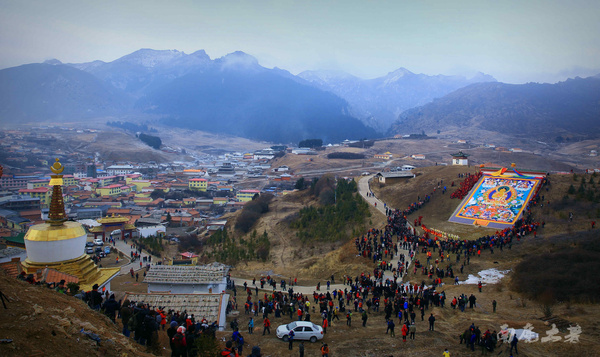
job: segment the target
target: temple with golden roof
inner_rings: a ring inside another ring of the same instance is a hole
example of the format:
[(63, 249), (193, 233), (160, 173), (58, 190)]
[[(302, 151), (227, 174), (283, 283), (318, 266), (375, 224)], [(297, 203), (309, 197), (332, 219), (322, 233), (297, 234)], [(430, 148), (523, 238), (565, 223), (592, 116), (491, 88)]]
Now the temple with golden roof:
[(118, 215), (115, 215), (113, 212), (113, 216), (102, 218), (96, 220), (101, 226), (91, 227), (89, 230), (90, 233), (94, 234), (94, 239), (96, 239), (100, 236), (105, 243), (106, 241), (106, 237), (116, 230), (121, 230), (120, 238), (131, 237), (132, 235), (137, 229), (134, 225), (129, 223), (129, 218)]
[(64, 168), (57, 158), (56, 161), (51, 167), (53, 174), (49, 183), (52, 187), (52, 197), (49, 210), (48, 220), (44, 223), (30, 227), (24, 238), (27, 258), (21, 263), (24, 271), (28, 274), (33, 274), (45, 268), (51, 268), (61, 272), (73, 275), (79, 278), (80, 288), (86, 291), (91, 289), (94, 284), (98, 284), (100, 290), (104, 287), (110, 291), (110, 282), (119, 272), (121, 268), (99, 268), (84, 251), (87, 238), (87, 233), (81, 224), (77, 222), (67, 221), (64, 206), (62, 191), (63, 182), (61, 174)]

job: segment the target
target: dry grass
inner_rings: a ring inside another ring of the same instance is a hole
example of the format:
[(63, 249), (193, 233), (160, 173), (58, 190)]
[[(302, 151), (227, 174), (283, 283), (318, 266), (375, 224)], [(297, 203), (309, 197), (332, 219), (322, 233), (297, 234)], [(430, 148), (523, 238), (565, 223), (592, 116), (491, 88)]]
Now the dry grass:
[[(455, 296), (474, 293), (479, 307), (462, 313), (449, 307), (429, 309), (437, 318), (435, 332), (427, 332), (427, 322), (417, 322), (417, 339), (403, 343), (397, 327), (397, 337), (393, 338), (385, 335), (384, 313), (372, 313), (365, 329), (360, 324), (360, 318), (355, 314), (352, 328), (347, 327), (343, 318), (329, 329), (324, 341), (329, 345), (334, 356), (439, 356), (447, 347), (453, 356), (478, 356), (482, 351), (471, 352), (458, 343), (458, 335), (472, 323), (481, 328), (499, 331), (502, 324), (515, 328), (521, 328), (530, 322), (542, 338), (549, 328), (540, 318), (542, 314), (539, 305), (510, 290), (510, 274), (500, 284), (485, 286), (481, 294), (474, 285), (444, 285), (438, 290), (446, 292), (449, 301)], [(271, 271), (284, 276), (298, 276), (300, 284), (309, 286), (328, 277), (333, 271), (335, 275), (373, 270), (372, 262), (355, 256), (353, 241), (332, 247), (331, 244), (301, 246), (293, 234), (281, 220), (309, 201), (303, 195), (276, 199), (273, 203), (279, 213), (274, 210), (264, 217), (259, 224), (259, 232), (266, 228), (273, 239), (272, 263), (252, 263), (235, 270), (232, 274), (250, 277), (261, 272)], [(576, 212), (574, 221), (569, 225), (560, 217), (561, 210), (554, 210), (552, 202), (563, 196), (570, 183), (571, 176), (551, 176), (552, 187), (544, 194), (551, 202), (550, 207), (534, 207), (534, 215), (547, 222), (536, 240), (531, 235), (514, 245), (512, 249), (496, 250), (493, 255), (486, 250), (481, 258), (472, 258), (460, 278), (492, 267), (504, 270), (511, 269), (526, 256), (553, 250), (559, 243), (569, 239), (569, 235), (552, 238), (558, 234), (589, 229), (589, 220), (585, 215), (586, 207), (579, 202), (572, 207)], [(583, 332), (578, 343), (519, 343), (520, 354), (526, 356), (553, 356), (600, 355), (600, 325), (597, 320), (600, 315), (600, 306), (588, 304), (562, 304), (554, 307), (554, 315), (581, 326)], [(417, 178), (372, 188), (377, 195), (394, 207), (405, 207), (420, 194), (429, 194), (442, 178), (448, 187), (451, 181), (459, 182), (457, 174), (468, 170), (473, 173), (475, 168), (435, 167), (417, 169)], [(424, 216), (423, 222), (437, 228), (459, 233), (461, 237), (476, 238), (494, 231), (446, 222), (448, 217), (461, 201), (449, 198), (450, 189), (445, 195), (436, 192), (431, 202), (411, 217)], [(261, 337), (262, 329), (257, 328), (259, 335), (243, 334), (250, 345), (260, 345), (265, 355), (276, 356), (290, 356), (287, 345), (272, 336)], [(306, 343), (307, 355), (318, 355), (319, 344)], [(292, 321), (287, 317), (272, 320), (274, 327)], [(430, 281), (418, 273), (409, 279), (413, 282)], [(373, 227), (381, 227), (384, 221), (373, 216)], [(508, 357), (508, 350), (503, 346), (494, 353)], [(244, 326), (249, 318), (241, 312), (239, 325)], [(492, 313), (492, 299), (498, 302), (497, 314)], [(559, 335), (564, 337), (568, 331), (561, 331)], [(424, 254), (417, 257), (425, 261)], [(460, 265), (454, 265), (457, 272)]]

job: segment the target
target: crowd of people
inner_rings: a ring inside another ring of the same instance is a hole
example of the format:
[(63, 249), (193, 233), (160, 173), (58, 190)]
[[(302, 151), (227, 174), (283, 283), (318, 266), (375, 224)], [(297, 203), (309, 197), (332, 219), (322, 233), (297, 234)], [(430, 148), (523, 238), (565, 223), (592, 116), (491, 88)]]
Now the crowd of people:
[[(253, 335), (255, 325), (262, 325), (263, 334), (271, 334), (271, 319), (282, 319), (311, 321), (322, 326), (324, 333), (335, 323), (343, 323), (352, 328), (352, 316), (359, 315), (365, 328), (369, 322), (369, 315), (382, 316), (387, 328), (386, 333), (393, 337), (398, 324), (403, 341), (416, 338), (419, 323), (428, 324), (430, 332), (434, 330), (436, 316), (428, 311), (432, 306), (445, 308), (447, 295), (439, 288), (449, 281), (458, 282), (457, 272), (463, 273), (464, 266), (469, 264), (471, 258), (478, 257), (487, 250), (492, 255), (495, 249), (511, 249), (513, 243), (530, 234), (534, 234), (544, 223), (535, 221), (530, 209), (540, 202), (539, 190), (550, 184), (547, 177), (541, 183), (524, 211), (523, 216), (512, 227), (472, 240), (430, 237), (427, 233), (419, 234), (406, 218), (430, 202), (435, 193), (421, 197), (403, 210), (386, 207), (387, 223), (383, 228), (373, 228), (354, 240), (359, 255), (374, 262), (374, 270), (353, 276), (345, 274), (341, 280), (344, 288), (330, 288), (336, 277), (332, 275), (327, 284), (327, 291), (321, 291), (320, 282), (311, 295), (294, 291), (298, 279), (281, 280), (268, 276), (252, 281), (253, 287), (244, 282), (244, 315), (250, 315), (246, 331)], [(153, 346), (157, 343), (159, 330), (166, 331), (173, 356), (196, 356), (198, 352), (194, 341), (204, 334), (214, 335), (218, 327), (216, 322), (209, 323), (205, 318), (198, 319), (184, 311), (180, 312), (149, 306), (143, 302), (116, 301), (114, 295), (99, 291), (96, 284), (92, 290), (79, 296), (93, 309), (103, 311), (114, 323), (119, 317), (123, 324), (123, 335), (131, 337), (141, 345)], [(460, 341), (473, 350), (476, 345), (491, 352), (497, 345), (497, 332), (482, 331), (472, 325), (460, 335)], [(235, 318), (230, 325), (232, 334), (222, 352), (222, 356), (242, 356), (245, 341)], [(451, 299), (450, 308), (464, 312), (474, 307), (477, 299), (472, 293), (469, 297), (463, 294)], [(467, 174), (456, 193), (460, 198), (464, 197), (481, 176), (479, 174)], [(64, 281), (54, 287), (60, 292), (65, 292)], [(250, 356), (260, 356), (260, 348), (254, 347)], [(237, 288), (233, 285), (234, 301), (237, 301)], [(423, 220), (420, 215), (414, 225), (419, 226)], [(228, 306), (228, 311), (236, 308), (237, 303)], [(265, 286), (273, 287), (273, 291), (265, 292)], [(284, 291), (276, 291), (277, 284)], [(133, 257), (137, 255), (138, 247), (132, 247), (136, 252)], [(32, 278), (23, 276), (23, 281)], [(418, 253), (425, 257), (417, 258)]]
[(475, 174), (471, 174), (469, 173), (465, 174), (466, 178), (462, 181), (461, 181), (459, 186), (457, 190), (452, 193), (450, 197), (453, 198), (457, 198), (462, 200), (470, 191), (477, 182), (481, 178), (482, 174), (480, 171)]

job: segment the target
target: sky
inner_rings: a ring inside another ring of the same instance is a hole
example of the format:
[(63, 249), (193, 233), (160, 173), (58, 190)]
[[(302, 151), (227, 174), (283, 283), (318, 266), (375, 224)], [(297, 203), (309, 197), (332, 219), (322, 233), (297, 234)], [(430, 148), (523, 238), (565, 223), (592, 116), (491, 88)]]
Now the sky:
[(416, 73), (472, 75), (480, 70), (506, 83), (553, 82), (576, 76), (583, 77), (600, 73), (600, 0), (480, 0), (476, 1), (444, 0), (376, 1), (372, 0), (320, 1), (264, 0), (192, 0), (188, 1), (118, 0), (91, 1), (87, 0), (0, 0), (0, 69), (55, 58), (66, 63), (78, 63), (96, 60), (111, 61), (142, 48), (174, 49), (190, 53), (203, 48), (212, 59), (240, 50), (256, 57), (262, 66), (283, 68), (295, 74), (305, 70), (341, 70), (362, 78), (380, 77), (401, 67)]

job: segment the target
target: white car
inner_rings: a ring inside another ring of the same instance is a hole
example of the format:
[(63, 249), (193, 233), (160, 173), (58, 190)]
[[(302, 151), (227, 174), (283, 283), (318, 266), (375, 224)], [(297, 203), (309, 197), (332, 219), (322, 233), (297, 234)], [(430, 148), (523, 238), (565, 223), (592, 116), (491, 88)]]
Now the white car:
[(94, 244), (98, 246), (100, 246), (104, 245), (103, 240), (100, 238), (98, 238), (94, 240)]
[(286, 325), (282, 325), (277, 328), (276, 332), (276, 336), (286, 342), (288, 341), (288, 335), (290, 330), (294, 330), (295, 335), (293, 340), (308, 340), (313, 343), (319, 340), (323, 339), (324, 336), (322, 327), (308, 321), (296, 321)]

